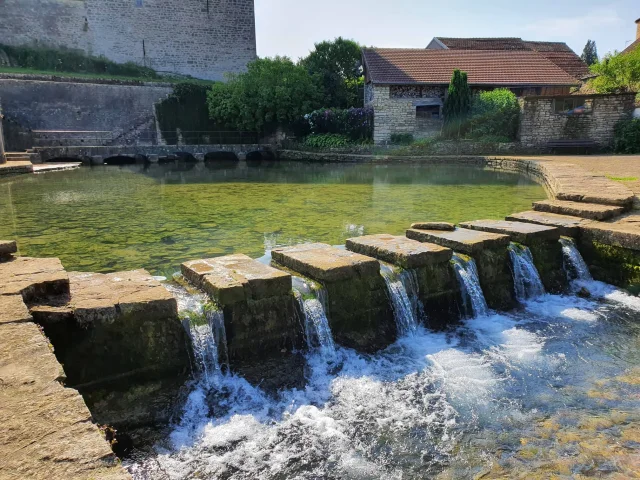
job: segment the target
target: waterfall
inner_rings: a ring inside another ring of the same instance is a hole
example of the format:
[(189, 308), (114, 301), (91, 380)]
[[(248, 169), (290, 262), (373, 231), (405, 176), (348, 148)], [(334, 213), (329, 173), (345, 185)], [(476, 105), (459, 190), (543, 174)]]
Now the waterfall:
[(528, 299), (538, 297), (544, 294), (545, 290), (538, 271), (533, 261), (533, 257), (529, 248), (512, 242), (508, 248), (511, 259), (515, 291), (517, 300), (522, 303)]
[(466, 316), (476, 317), (488, 315), (489, 311), (482, 289), (480, 285), (478, 273), (475, 262), (471, 257), (467, 260), (463, 258), (458, 254), (454, 254), (452, 261), (461, 287)]
[(593, 280), (588, 268), (573, 239), (566, 237), (560, 239), (563, 252), (563, 266), (568, 278), (571, 280), (579, 280), (588, 281)]
[(299, 277), (293, 277), (294, 293), (304, 317), (304, 328), (307, 345), (310, 351), (318, 351), (324, 358), (331, 358), (335, 356), (335, 346), (332, 334), (326, 314), (326, 293), (324, 289), (318, 285), (312, 284)]
[(424, 315), (424, 308), (418, 297), (418, 287), (417, 276), (414, 271), (404, 270), (398, 271), (387, 265), (381, 264), (381, 274), (385, 281), (387, 289), (392, 305), (395, 319), (399, 334), (404, 335), (415, 332)]

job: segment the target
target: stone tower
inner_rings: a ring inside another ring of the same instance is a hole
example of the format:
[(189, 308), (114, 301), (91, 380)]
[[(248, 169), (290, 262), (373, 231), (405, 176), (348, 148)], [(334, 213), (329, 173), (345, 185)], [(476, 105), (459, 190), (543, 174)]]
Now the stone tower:
[(227, 72), (235, 73), (245, 70), (247, 63), (256, 58), (255, 16), (253, 0), (2, 0), (0, 4), (0, 42), (12, 45), (38, 45), (77, 49), (93, 55), (101, 55), (119, 63), (130, 62), (148, 66), (160, 72), (167, 72), (214, 80), (222, 80)]

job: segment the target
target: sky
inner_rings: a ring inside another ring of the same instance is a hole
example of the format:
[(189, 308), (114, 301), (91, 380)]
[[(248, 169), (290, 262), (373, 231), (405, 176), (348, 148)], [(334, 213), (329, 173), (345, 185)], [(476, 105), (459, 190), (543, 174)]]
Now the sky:
[(581, 54), (588, 39), (595, 39), (600, 55), (613, 50), (622, 50), (635, 39), (636, 29), (635, 20), (640, 18), (640, 0), (624, 0), (609, 2), (594, 0), (482, 0), (440, 0), (255, 0), (258, 55), (262, 57), (281, 55), (297, 60), (313, 49), (315, 43), (340, 36), (353, 39), (363, 45), (381, 47), (424, 48), (434, 36), (453, 37), (520, 37), (527, 40), (566, 42), (576, 53)]

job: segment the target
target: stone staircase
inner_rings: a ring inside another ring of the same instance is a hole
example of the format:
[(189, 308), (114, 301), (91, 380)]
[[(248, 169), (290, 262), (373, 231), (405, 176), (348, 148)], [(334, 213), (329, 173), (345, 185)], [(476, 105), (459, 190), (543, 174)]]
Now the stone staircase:
[(625, 211), (625, 207), (573, 201), (553, 200), (546, 200), (533, 203), (534, 211), (565, 215), (592, 220), (605, 221), (620, 215)]

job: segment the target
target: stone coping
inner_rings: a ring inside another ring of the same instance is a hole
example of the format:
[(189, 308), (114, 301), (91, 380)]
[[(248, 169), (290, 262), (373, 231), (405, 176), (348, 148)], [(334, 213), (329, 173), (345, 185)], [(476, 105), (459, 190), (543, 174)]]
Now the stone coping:
[(11, 161), (0, 165), (0, 177), (14, 175), (22, 174), (33, 173), (33, 164), (29, 161)]
[(19, 257), (0, 263), (0, 295), (21, 295), (28, 302), (38, 297), (60, 295), (69, 293), (69, 277), (58, 258), (41, 258)]
[(525, 223), (514, 221), (478, 220), (477, 221), (465, 222), (461, 223), (460, 226), (468, 229), (494, 233), (509, 235), (513, 241), (521, 243), (525, 245), (537, 240), (550, 241), (558, 241), (560, 237), (560, 232), (558, 228), (530, 223)]
[(472, 255), (486, 249), (505, 247), (510, 243), (511, 239), (509, 236), (505, 235), (461, 228), (456, 228), (456, 231), (423, 230), (409, 229), (406, 233), (407, 237), (421, 242), (434, 243), (464, 254)]
[(0, 259), (7, 257), (9, 257), (13, 254), (17, 252), (17, 243), (12, 240), (0, 240)]
[(545, 212), (531, 211), (524, 211), (526, 212), (515, 213), (508, 216), (505, 220), (516, 222), (522, 222), (555, 227), (559, 229), (560, 235), (564, 236), (575, 237), (579, 235), (580, 231), (579, 227), (586, 222), (590, 222), (588, 220), (578, 217), (558, 214)]
[(261, 263), (243, 254), (232, 255), (214, 258), (189, 261), (182, 264), (181, 269), (183, 274), (190, 282), (206, 291), (210, 296), (222, 306), (231, 305), (249, 300), (257, 300), (277, 296), (288, 295), (292, 289), (292, 279), (290, 274)]
[(581, 239), (589, 241), (593, 241), (608, 245), (626, 248), (636, 251), (640, 251), (640, 214), (630, 214), (613, 223), (605, 222), (586, 222), (580, 226)]
[(274, 249), (272, 253), (273, 261), (282, 266), (318, 282), (337, 282), (365, 276), (379, 275), (380, 265), (376, 259), (321, 243), (314, 243)]
[(567, 201), (551, 200), (533, 202), (534, 210), (544, 212), (569, 215), (587, 219), (600, 221), (610, 219), (622, 214), (624, 211), (624, 207), (588, 203)]
[(351, 251), (378, 259), (408, 269), (418, 268), (439, 263), (447, 262), (451, 259), (453, 252), (449, 249), (435, 244), (423, 243), (400, 236), (382, 234), (380, 235), (371, 235), (348, 239), (346, 243), (346, 248)]

